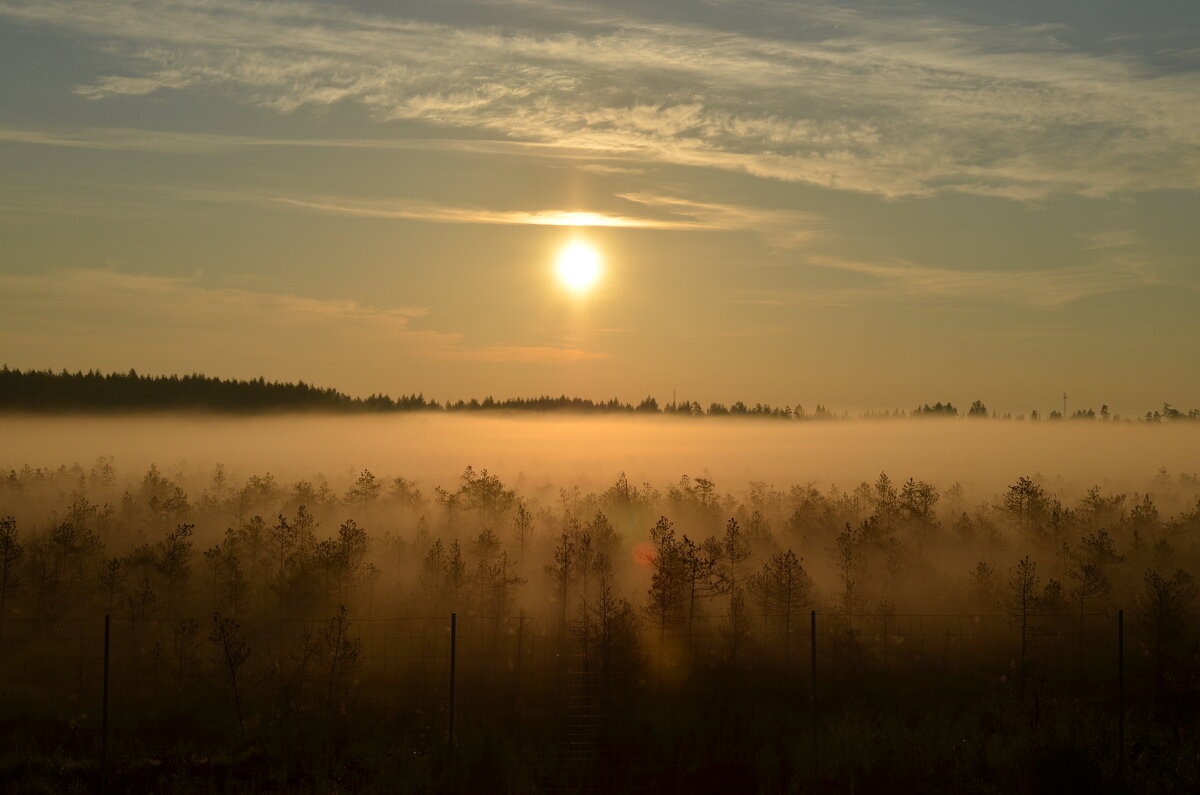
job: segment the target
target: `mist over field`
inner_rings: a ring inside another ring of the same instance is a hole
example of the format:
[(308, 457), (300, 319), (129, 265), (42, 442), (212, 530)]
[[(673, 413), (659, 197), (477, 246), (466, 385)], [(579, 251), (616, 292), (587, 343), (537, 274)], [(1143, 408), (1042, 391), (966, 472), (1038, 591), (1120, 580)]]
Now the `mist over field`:
[[(1065, 752), (1077, 772), (1099, 782), (1122, 776), (1111, 755), (1114, 727), (1148, 739), (1191, 713), (1198, 630), (1195, 577), (1200, 571), (1200, 430), (1192, 424), (915, 419), (806, 422), (714, 418), (443, 415), (227, 417), (159, 414), (94, 417), (5, 416), (0, 421), (0, 693), (22, 721), (74, 709), (71, 725), (94, 745), (109, 734), (87, 710), (101, 688), (98, 627), (111, 621), (117, 736), (131, 743), (120, 774), (131, 790), (151, 786), (154, 767), (136, 754), (171, 757), (183, 776), (198, 782), (210, 768), (157, 727), (178, 727), (182, 737), (225, 736), (261, 755), (246, 775), (289, 790), (349, 763), (375, 766), (397, 735), (410, 758), (388, 784), (430, 790), (654, 791), (656, 782), (685, 782), (692, 791), (723, 791), (789, 769), (787, 781), (863, 791), (926, 789), (929, 769), (941, 770), (934, 790), (999, 779), (1016, 792), (1031, 770)], [(1149, 785), (1200, 780), (1190, 740), (1167, 747), (1171, 768), (1152, 775), (1150, 757), (1131, 760)], [(1113, 653), (1119, 625), (1130, 662), (1116, 724), (1112, 719)], [(0, 767), (58, 754), (58, 734), (19, 745)], [(986, 758), (955, 762), (962, 734), (1006, 743)], [(302, 762), (288, 761), (297, 747), (326, 750)], [(725, 768), (726, 784), (687, 771)], [(212, 762), (231, 776), (241, 761)], [(1062, 734), (1085, 738), (1061, 751)]]
[[(30, 617), (57, 601), (59, 615), (87, 615), (106, 576), (109, 609), (147, 616), (220, 608), (238, 615), (313, 619), (344, 605), (355, 615), (558, 615), (562, 633), (595, 608), (592, 584), (602, 581), (639, 616), (638, 632), (648, 631), (645, 612), (658, 610), (659, 630), (680, 630), (682, 604), (654, 605), (660, 572), (681, 548), (706, 572), (687, 600), (687, 633), (701, 624), (714, 629), (735, 612), (749, 581), (735, 576), (787, 563), (806, 584), (787, 608), (831, 609), (846, 618), (857, 612), (929, 613), (968, 607), (978, 614), (1005, 614), (1007, 573), (1025, 557), (1049, 579), (1042, 612), (1064, 609), (1085, 563), (1096, 564), (1104, 593), (1082, 586), (1075, 606), (1080, 613), (1134, 603), (1147, 570), (1189, 576), (1200, 566), (1199, 429), (1191, 425), (975, 420), (879, 420), (784, 423), (755, 420), (474, 415), (327, 416), (273, 415), (248, 418), (166, 414), (95, 417), (6, 416), (0, 420), (3, 449), (0, 514), (13, 517), (8, 540), (24, 539), (32, 555), (17, 559), (9, 610)], [(132, 608), (139, 571), (154, 607)], [(772, 596), (761, 590), (763, 617), (773, 612)], [(192, 574), (211, 567), (213, 586)], [(278, 571), (263, 567), (274, 554)]]
[(73, 462), (87, 466), (99, 456), (111, 456), (124, 473), (144, 472), (150, 464), (186, 480), (205, 479), (218, 462), (232, 475), (271, 474), (287, 481), (322, 474), (341, 488), (362, 470), (414, 480), (426, 488), (454, 483), (466, 465), (489, 470), (511, 485), (523, 476), (523, 489), (569, 486), (603, 491), (621, 471), (633, 482), (664, 486), (684, 476), (708, 473), (722, 492), (742, 493), (755, 481), (782, 487), (810, 482), (849, 490), (886, 472), (894, 479), (916, 478), (947, 487), (956, 482), (980, 498), (991, 497), (1017, 476), (1038, 474), (1071, 493), (1099, 483), (1142, 490), (1161, 468), (1176, 474), (1200, 471), (1200, 427), (1115, 423), (910, 419), (791, 423), (723, 418), (518, 416), (420, 414), (349, 416), (276, 415), (251, 417), (154, 414), (98, 417), (88, 416), (0, 415), (1, 462), (6, 468), (55, 467)]

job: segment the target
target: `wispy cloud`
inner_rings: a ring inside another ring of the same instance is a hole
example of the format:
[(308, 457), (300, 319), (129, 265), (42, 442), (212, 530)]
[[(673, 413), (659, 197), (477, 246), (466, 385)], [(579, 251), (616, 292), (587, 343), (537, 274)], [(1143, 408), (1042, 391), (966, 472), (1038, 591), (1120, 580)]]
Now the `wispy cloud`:
[(885, 262), (867, 262), (818, 255), (808, 258), (813, 265), (872, 277), (877, 284), (859, 292), (861, 297), (889, 298), (898, 296), (1008, 303), (1046, 309), (1056, 308), (1084, 298), (1162, 283), (1155, 272), (1143, 263), (1135, 261), (1114, 262), (1096, 266), (1031, 270), (954, 270), (928, 267), (900, 260)]
[[(239, 202), (351, 217), (471, 224), (591, 227), (722, 232), (745, 231), (757, 234), (778, 248), (791, 247), (810, 240), (827, 221), (816, 213), (697, 200), (646, 192), (619, 193), (615, 196), (641, 210), (641, 214), (604, 212), (586, 209), (554, 209), (518, 210), (442, 204), (408, 198), (379, 199), (243, 190), (211, 190), (124, 186), (129, 195), (115, 202), (111, 192), (121, 186), (108, 185), (108, 196), (88, 201), (36, 194), (25, 188), (8, 197), (0, 187), (0, 217), (21, 217), (70, 213), (116, 215), (142, 214), (157, 206), (163, 192), (184, 200), (222, 203)], [(414, 148), (427, 145), (439, 149), (444, 141), (391, 141), (368, 139), (316, 139), (311, 141), (113, 129), (94, 129), (71, 135), (39, 130), (0, 127), (0, 141), (95, 149), (128, 149), (176, 153), (201, 153), (232, 148), (275, 146)], [(636, 170), (615, 167), (606, 173), (628, 173)]]
[(313, 211), (372, 218), (385, 218), (452, 223), (515, 225), (635, 228), (678, 230), (703, 230), (705, 226), (701, 222), (642, 218), (586, 211), (541, 210), (537, 211), (511, 211), (476, 208), (439, 206), (421, 202), (389, 201), (364, 202), (358, 201), (305, 199), (282, 196), (263, 196), (256, 200)]
[[(69, 270), (38, 274), (0, 274), (3, 313), (9, 325), (79, 323), (98, 328), (165, 326), (177, 330), (223, 332), (233, 326), (262, 331), (361, 325), (363, 330), (384, 340), (392, 335), (426, 334), (410, 330), (411, 319), (428, 314), (424, 307), (376, 308), (348, 300), (318, 299), (286, 294), (259, 292), (238, 288), (201, 286), (194, 279), (129, 273), (110, 270)], [(441, 341), (456, 340), (452, 334)]]
[(444, 358), (480, 362), (549, 363), (568, 363), (610, 358), (607, 353), (580, 349), (571, 347), (496, 345), (467, 350), (442, 352), (438, 354), (439, 358)]
[(0, 274), (0, 353), (9, 364), (29, 366), (128, 367), (130, 362), (150, 362), (165, 371), (209, 370), (213, 372), (300, 377), (313, 368), (340, 376), (339, 383), (363, 383), (364, 367), (376, 383), (386, 379), (373, 371), (383, 362), (428, 359), (537, 363), (558, 363), (601, 359), (607, 355), (570, 346), (472, 345), (461, 334), (417, 328), (413, 321), (430, 315), (426, 307), (377, 307), (350, 300), (322, 299), (233, 288), (203, 286), (193, 279), (144, 275), (107, 270), (69, 270), (36, 274)]
[(177, 90), (220, 94), (281, 113), (357, 102), (381, 120), (410, 119), (513, 141), (658, 162), (707, 167), (889, 196), (922, 195), (949, 190), (1032, 199), (1063, 192), (1097, 196), (1156, 188), (1200, 188), (1200, 74), (1142, 66), (1133, 52), (1101, 56), (1066, 44), (1053, 27), (968, 24), (886, 7), (867, 15), (842, 6), (765, 4), (780, 16), (778, 36), (731, 32), (623, 15), (599, 6), (509, 3), (512, 21), (503, 26), (456, 25), (362, 14), (334, 6), (289, 2), (245, 4), (222, 0), (9, 1), (0, 3), (0, 18), (52, 27), (94, 40), (115, 55), (115, 71), (78, 87), (91, 100)]
[(790, 247), (809, 240), (825, 222), (824, 218), (814, 213), (711, 202), (700, 202), (678, 197), (644, 193), (618, 193), (617, 197), (646, 212), (639, 215), (610, 213), (587, 210), (503, 210), (475, 207), (443, 205), (410, 199), (364, 200), (347, 197), (330, 197), (265, 193), (264, 192), (194, 191), (173, 191), (182, 198), (223, 203), (237, 201), (313, 212), (356, 217), (471, 224), (593, 227), (721, 232), (742, 231), (758, 234), (775, 246)]
[(1086, 250), (1101, 250), (1117, 248), (1126, 248), (1140, 245), (1144, 242), (1142, 237), (1135, 231), (1124, 229), (1114, 229), (1082, 234), (1080, 236)]
[(784, 248), (798, 245), (811, 240), (826, 220), (819, 214), (801, 211), (764, 208), (733, 204), (696, 201), (679, 197), (640, 193), (625, 193), (618, 197), (652, 209), (691, 219), (694, 227), (716, 231), (749, 231), (757, 233), (777, 247)]
[[(582, 149), (576, 150), (544, 143), (500, 140), (431, 138), (280, 138), (147, 129), (143, 128), (91, 127), (69, 131), (30, 127), (0, 126), (0, 142), (54, 147), (175, 154), (205, 154), (236, 149), (273, 148), (300, 148), (387, 150), (434, 150), (489, 154), (503, 154), (562, 159), (581, 157), (604, 159), (604, 154)], [(640, 169), (624, 166), (609, 166), (607, 173), (635, 173)], [(601, 162), (584, 167), (599, 173), (607, 168)]]

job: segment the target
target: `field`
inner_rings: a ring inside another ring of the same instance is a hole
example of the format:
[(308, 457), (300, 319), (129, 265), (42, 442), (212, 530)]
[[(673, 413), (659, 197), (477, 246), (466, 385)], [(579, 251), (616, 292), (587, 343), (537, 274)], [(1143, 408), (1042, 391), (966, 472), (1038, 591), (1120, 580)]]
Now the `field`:
[(7, 791), (629, 792), (1193, 791), (1199, 784), (1200, 625), (1193, 577), (1200, 568), (1200, 434), (1188, 426), (916, 420), (778, 424), (751, 420), (282, 417), (8, 418), (0, 420), (6, 465), (0, 491), (3, 586), (0, 619), (0, 774)]

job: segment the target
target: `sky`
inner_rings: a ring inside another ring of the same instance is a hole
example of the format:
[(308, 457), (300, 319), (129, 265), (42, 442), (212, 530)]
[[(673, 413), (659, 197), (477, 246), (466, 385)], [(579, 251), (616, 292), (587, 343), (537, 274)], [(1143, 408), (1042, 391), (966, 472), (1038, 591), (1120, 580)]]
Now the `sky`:
[[(1162, 404), (1200, 407), (1200, 231), (1200, 3), (910, 1), (880, 3), (474, 0), (311, 2), (0, 0), (0, 359), (12, 367), (206, 374), (315, 382), (355, 394), (419, 392), (436, 399), (543, 394), (668, 399), (887, 409), (947, 400), (1018, 413), (1070, 405), (1138, 414)], [(597, 285), (578, 295), (555, 279), (555, 257), (569, 244), (588, 245), (603, 263)]]

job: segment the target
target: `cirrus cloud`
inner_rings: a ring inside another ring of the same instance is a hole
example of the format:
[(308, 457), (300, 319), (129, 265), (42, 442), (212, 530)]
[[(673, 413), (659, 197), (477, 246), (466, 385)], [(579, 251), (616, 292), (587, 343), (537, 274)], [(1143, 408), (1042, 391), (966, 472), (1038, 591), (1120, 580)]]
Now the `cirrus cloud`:
[(248, 4), (219, 0), (12, 1), (0, 3), (0, 16), (93, 41), (111, 55), (114, 70), (77, 87), (79, 95), (95, 100), (176, 90), (222, 95), (280, 113), (354, 102), (381, 120), (415, 120), (448, 130), (654, 162), (718, 169), (893, 197), (956, 191), (1028, 200), (1063, 193), (1097, 196), (1167, 188), (1195, 190), (1200, 184), (1200, 78), (1195, 71), (1152, 68), (1131, 51), (1102, 55), (1069, 45), (1053, 26), (966, 23), (901, 9), (860, 15), (852, 8), (805, 4), (780, 15), (778, 33), (725, 32), (696, 23), (667, 23), (584, 5), (508, 3), (505, 24), (482, 25), (365, 14), (332, 5), (296, 2)]

